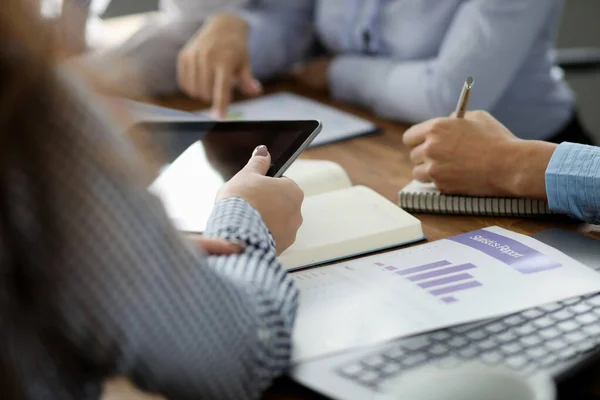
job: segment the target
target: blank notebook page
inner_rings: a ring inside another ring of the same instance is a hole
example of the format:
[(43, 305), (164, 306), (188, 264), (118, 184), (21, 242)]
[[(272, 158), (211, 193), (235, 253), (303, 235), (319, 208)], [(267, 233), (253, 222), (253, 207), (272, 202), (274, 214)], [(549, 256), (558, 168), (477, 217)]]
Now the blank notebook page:
[(299, 187), (303, 190), (306, 196), (311, 196), (327, 192), (338, 190), (352, 186), (352, 182), (342, 167), (334, 162), (323, 160), (309, 160), (299, 159), (294, 162), (284, 175), (297, 183)]
[(374, 191), (364, 186), (355, 186), (306, 198), (302, 207), (304, 222), (298, 233), (296, 242), (280, 256), (282, 263), (288, 269), (315, 264), (420, 240), (424, 237), (419, 220), (404, 211)]

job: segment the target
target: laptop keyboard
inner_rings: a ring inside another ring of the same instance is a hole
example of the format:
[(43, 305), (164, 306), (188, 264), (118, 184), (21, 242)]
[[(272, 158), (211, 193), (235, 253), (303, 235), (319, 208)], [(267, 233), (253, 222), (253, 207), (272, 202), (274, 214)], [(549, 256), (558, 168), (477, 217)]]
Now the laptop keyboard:
[(502, 365), (525, 374), (538, 370), (554, 369), (573, 361), (600, 346), (600, 295), (580, 297), (531, 309), (499, 319), (454, 327), (396, 341), (382, 351), (340, 367), (337, 371), (340, 375), (361, 385), (376, 389), (381, 383), (411, 369), (432, 363), (442, 368), (450, 368), (466, 361), (478, 360), (489, 365)]

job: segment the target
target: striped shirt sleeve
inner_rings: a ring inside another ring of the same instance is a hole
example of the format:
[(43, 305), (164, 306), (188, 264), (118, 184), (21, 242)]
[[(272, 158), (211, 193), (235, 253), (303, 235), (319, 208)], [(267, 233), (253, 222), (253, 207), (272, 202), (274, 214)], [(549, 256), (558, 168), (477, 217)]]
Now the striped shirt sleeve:
[(563, 143), (558, 146), (553, 155), (546, 171), (546, 189), (550, 208), (554, 211), (571, 215), (585, 221), (596, 223), (600, 222), (600, 147), (591, 146), (569, 143)]
[[(125, 141), (112, 133), (104, 118), (96, 116), (103, 111), (101, 105), (92, 103), (94, 98), (84, 92), (66, 106), (71, 112), (68, 121), (76, 124), (77, 129), (64, 129), (75, 134), (54, 135), (56, 139), (47, 141), (47, 162), (55, 172), (56, 201), (64, 245), (55, 284), (61, 288), (59, 298), (54, 299), (65, 323), (60, 328), (94, 365), (113, 374), (130, 376), (141, 387), (174, 399), (255, 399), (289, 365), (291, 333), (299, 293), (277, 259), (273, 239), (258, 212), (246, 200), (231, 198), (216, 203), (206, 234), (246, 244), (245, 250), (237, 255), (207, 257), (176, 231), (157, 199), (150, 195), (132, 165), (136, 158)], [(94, 113), (82, 110), (81, 101), (96, 109)]]

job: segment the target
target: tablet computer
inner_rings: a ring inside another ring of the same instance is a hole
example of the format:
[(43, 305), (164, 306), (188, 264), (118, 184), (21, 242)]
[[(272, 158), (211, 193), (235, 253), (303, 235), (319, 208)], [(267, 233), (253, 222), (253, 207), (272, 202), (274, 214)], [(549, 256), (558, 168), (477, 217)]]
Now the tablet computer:
[(205, 230), (206, 224), (214, 206), (214, 201), (219, 188), (245, 166), (257, 146), (266, 145), (271, 155), (271, 166), (267, 175), (273, 177), (280, 177), (300, 154), (308, 146), (321, 130), (320, 122), (312, 120), (304, 121), (244, 121), (224, 122), (202, 121), (160, 122), (149, 122), (136, 125), (129, 133), (131, 139), (160, 172), (148, 189), (161, 199), (168, 214), (179, 230), (200, 233)]

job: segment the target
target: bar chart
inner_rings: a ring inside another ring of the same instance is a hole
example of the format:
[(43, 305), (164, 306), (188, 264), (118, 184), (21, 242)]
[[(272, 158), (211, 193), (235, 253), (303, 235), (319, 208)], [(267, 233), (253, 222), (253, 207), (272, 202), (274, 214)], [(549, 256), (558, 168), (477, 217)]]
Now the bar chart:
[(483, 286), (481, 282), (477, 281), (474, 276), (467, 272), (479, 268), (471, 263), (460, 264), (456, 265), (446, 260), (439, 261), (410, 268), (401, 268), (379, 262), (375, 262), (375, 266), (379, 267), (388, 272), (392, 273), (413, 283), (433, 296), (448, 304), (454, 303), (458, 301), (456, 293)]

